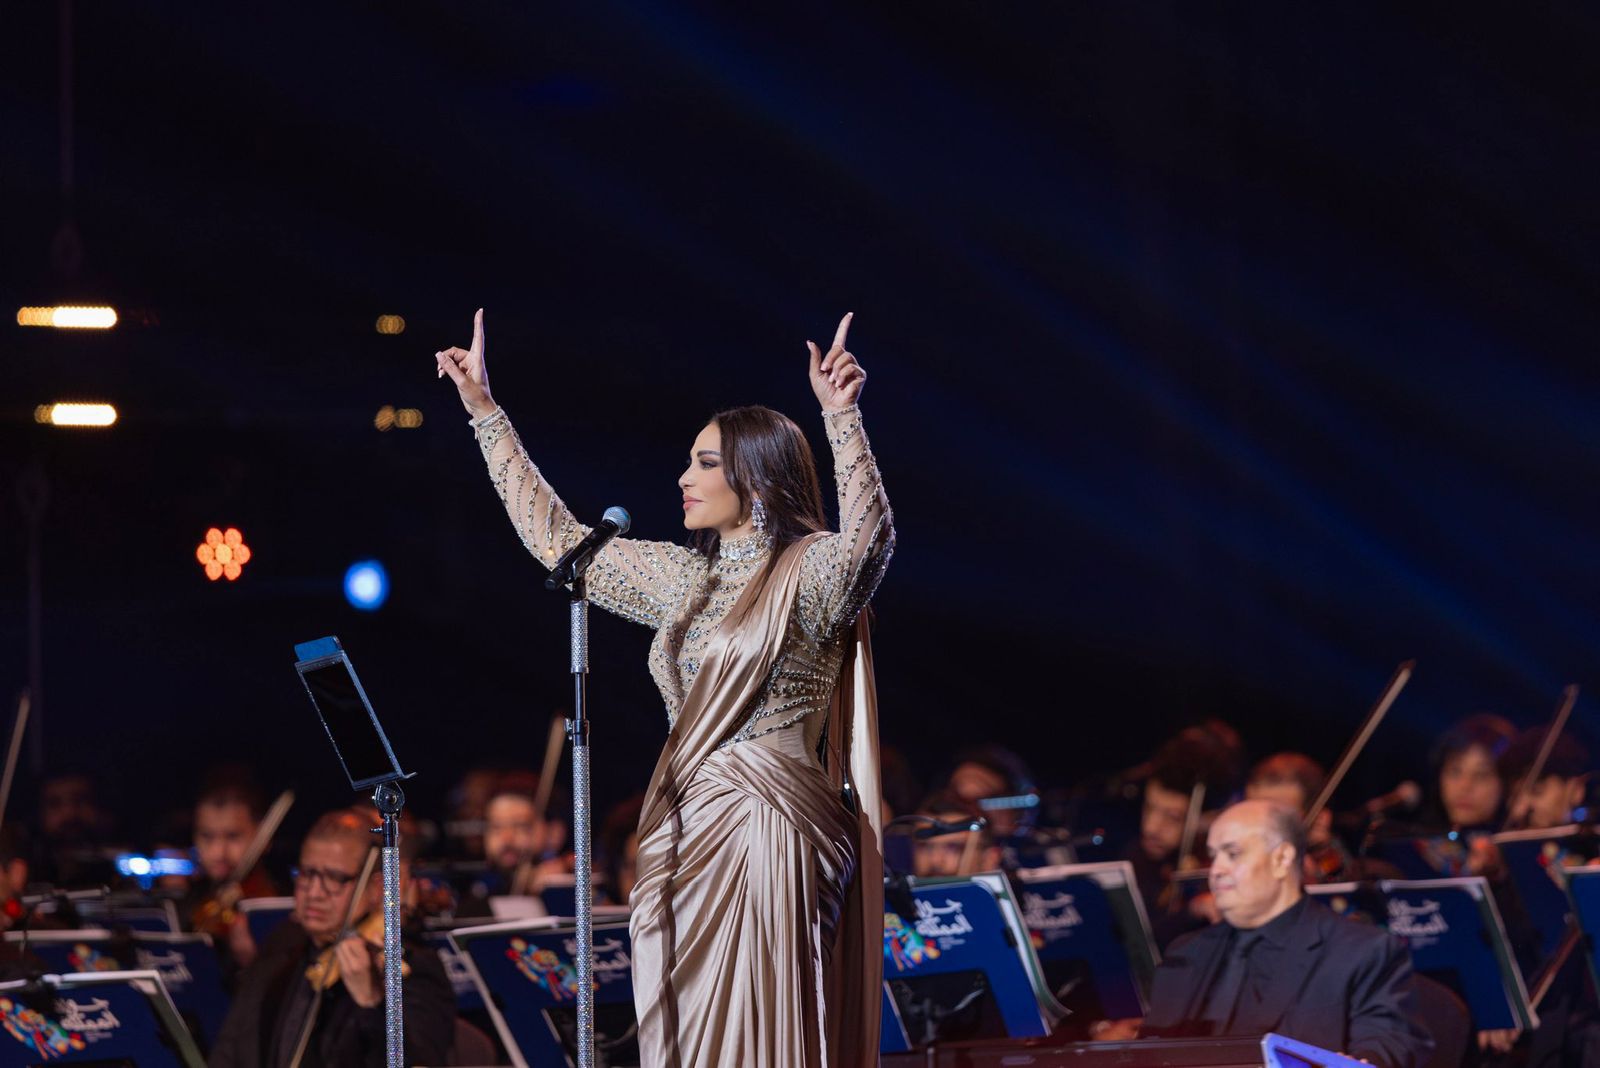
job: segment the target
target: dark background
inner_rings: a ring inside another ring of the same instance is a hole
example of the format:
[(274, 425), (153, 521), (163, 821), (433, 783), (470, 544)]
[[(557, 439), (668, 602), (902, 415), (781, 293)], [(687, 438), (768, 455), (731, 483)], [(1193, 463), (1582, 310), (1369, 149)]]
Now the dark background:
[[(345, 792), (291, 668), (293, 642), (337, 632), (387, 721), (425, 813), (474, 761), (539, 758), (550, 712), (567, 701), (565, 615), (501, 514), (453, 389), (434, 378), (432, 352), (468, 340), (472, 309), (486, 307), (493, 386), (537, 460), (581, 516), (624, 503), (642, 537), (680, 536), (677, 475), (704, 416), (727, 403), (764, 402), (794, 415), (825, 451), (802, 348), (854, 309), (851, 345), (873, 376), (863, 402), (901, 542), (875, 606), (884, 734), (931, 780), (964, 742), (1017, 746), (1053, 785), (1140, 760), (1166, 733), (1209, 714), (1234, 720), (1257, 756), (1291, 745), (1331, 763), (1398, 660), (1416, 656), (1419, 671), (1345, 790), (1352, 802), (1420, 772), (1430, 737), (1472, 710), (1543, 723), (1565, 682), (1599, 683), (1595, 478), (1600, 469), (1596, 12), (1579, 4), (1474, 14), (1472, 7), (939, 3), (671, 10), (680, 5), (375, 4), (287, 7), (78, 3), (74, 21), (75, 190), (60, 190), (58, 8), (8, 4), (0, 49), (0, 366), (0, 690), (26, 681), (25, 528), (14, 486), (36, 464), (51, 485), (43, 531), (46, 763), (91, 768), (130, 827), (184, 801), (207, 763), (242, 756), (325, 805)], [(642, 788), (666, 728), (638, 627), (594, 620), (597, 801)], [(104, 299), (124, 310), (116, 331), (78, 334), (9, 326), (18, 305)], [(240, 527), (255, 554), (238, 583), (206, 582), (192, 552), (211, 525)], [(34, 405), (65, 398), (113, 400), (122, 420), (98, 433), (35, 426)], [(370, 555), (386, 563), (394, 594), (378, 614), (354, 612), (340, 593), (345, 566)], [(372, 419), (381, 404), (420, 407), (422, 428), (378, 433)], [(81, 267), (52, 262), (52, 241), (69, 216), (83, 238)], [(407, 318), (399, 337), (373, 331), (384, 312)]]

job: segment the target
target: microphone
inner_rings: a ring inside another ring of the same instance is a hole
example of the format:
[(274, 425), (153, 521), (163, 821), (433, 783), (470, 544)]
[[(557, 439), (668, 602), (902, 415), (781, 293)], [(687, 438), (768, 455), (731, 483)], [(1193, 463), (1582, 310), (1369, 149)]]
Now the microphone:
[(925, 826), (917, 828), (913, 833), (914, 840), (924, 840), (949, 834), (981, 831), (987, 827), (989, 821), (982, 817), (974, 817), (970, 819), (951, 821), (933, 819)]
[(626, 510), (616, 505), (606, 510), (600, 523), (578, 544), (564, 554), (555, 564), (545, 582), (546, 589), (555, 591), (571, 584), (582, 576), (599, 550), (612, 539), (628, 531), (631, 525), (631, 518)]
[(963, 819), (948, 821), (920, 813), (912, 813), (893, 819), (886, 829), (913, 824), (917, 824), (911, 835), (913, 839), (919, 841), (950, 834), (980, 831), (988, 827), (988, 820), (980, 816)]
[(1414, 781), (1406, 780), (1384, 795), (1371, 799), (1362, 806), (1362, 811), (1369, 817), (1379, 816), (1401, 811), (1412, 811), (1420, 805), (1423, 795), (1423, 789)]

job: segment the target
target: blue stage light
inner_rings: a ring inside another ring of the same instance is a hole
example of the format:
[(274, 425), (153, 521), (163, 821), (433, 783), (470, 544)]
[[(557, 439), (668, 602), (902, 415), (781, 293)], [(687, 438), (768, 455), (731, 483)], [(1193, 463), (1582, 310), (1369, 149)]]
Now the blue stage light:
[(364, 560), (351, 565), (345, 574), (344, 587), (346, 598), (353, 607), (365, 611), (375, 611), (383, 605), (389, 593), (389, 582), (387, 574), (381, 563), (375, 560)]

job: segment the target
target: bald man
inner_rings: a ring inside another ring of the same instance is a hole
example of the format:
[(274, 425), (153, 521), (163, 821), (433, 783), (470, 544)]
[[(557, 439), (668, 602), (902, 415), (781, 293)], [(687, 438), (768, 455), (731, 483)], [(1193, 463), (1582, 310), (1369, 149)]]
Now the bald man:
[(1147, 1036), (1257, 1035), (1272, 1031), (1361, 1058), (1381, 1068), (1418, 1068), (1433, 1046), (1417, 1020), (1409, 953), (1398, 939), (1377, 927), (1339, 918), (1304, 893), (1302, 858), (1306, 847), (1299, 812), (1276, 802), (1252, 799), (1227, 808), (1209, 829), (1210, 886), (1223, 922), (1174, 941), (1154, 977), (1150, 1010), (1140, 1033)]

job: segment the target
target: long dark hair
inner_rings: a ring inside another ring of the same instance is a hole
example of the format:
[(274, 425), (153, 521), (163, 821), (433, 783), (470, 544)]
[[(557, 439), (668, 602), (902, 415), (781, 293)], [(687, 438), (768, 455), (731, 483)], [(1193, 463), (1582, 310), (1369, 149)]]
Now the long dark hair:
[[(741, 516), (747, 516), (757, 495), (766, 507), (766, 531), (773, 541), (770, 557), (755, 583), (764, 584), (783, 549), (812, 533), (827, 529), (814, 455), (801, 429), (785, 415), (763, 406), (744, 406), (720, 411), (707, 422), (718, 425), (721, 440), (720, 449), (725, 478), (738, 497)], [(717, 589), (718, 579), (713, 571), (707, 584), (687, 603), (667, 633), (664, 646), (671, 660), (677, 660), (689, 622), (703, 609)], [(688, 546), (714, 561), (720, 546), (720, 536), (715, 529), (702, 528), (689, 535)]]
[[(726, 480), (740, 500), (741, 514), (747, 516), (757, 495), (766, 509), (766, 532), (773, 540), (773, 560), (787, 546), (812, 533), (827, 529), (822, 494), (812, 451), (801, 429), (785, 415), (764, 406), (742, 406), (718, 412), (708, 421), (719, 426), (722, 460)], [(717, 554), (721, 537), (714, 529), (701, 529), (690, 534), (689, 547), (712, 558)]]

